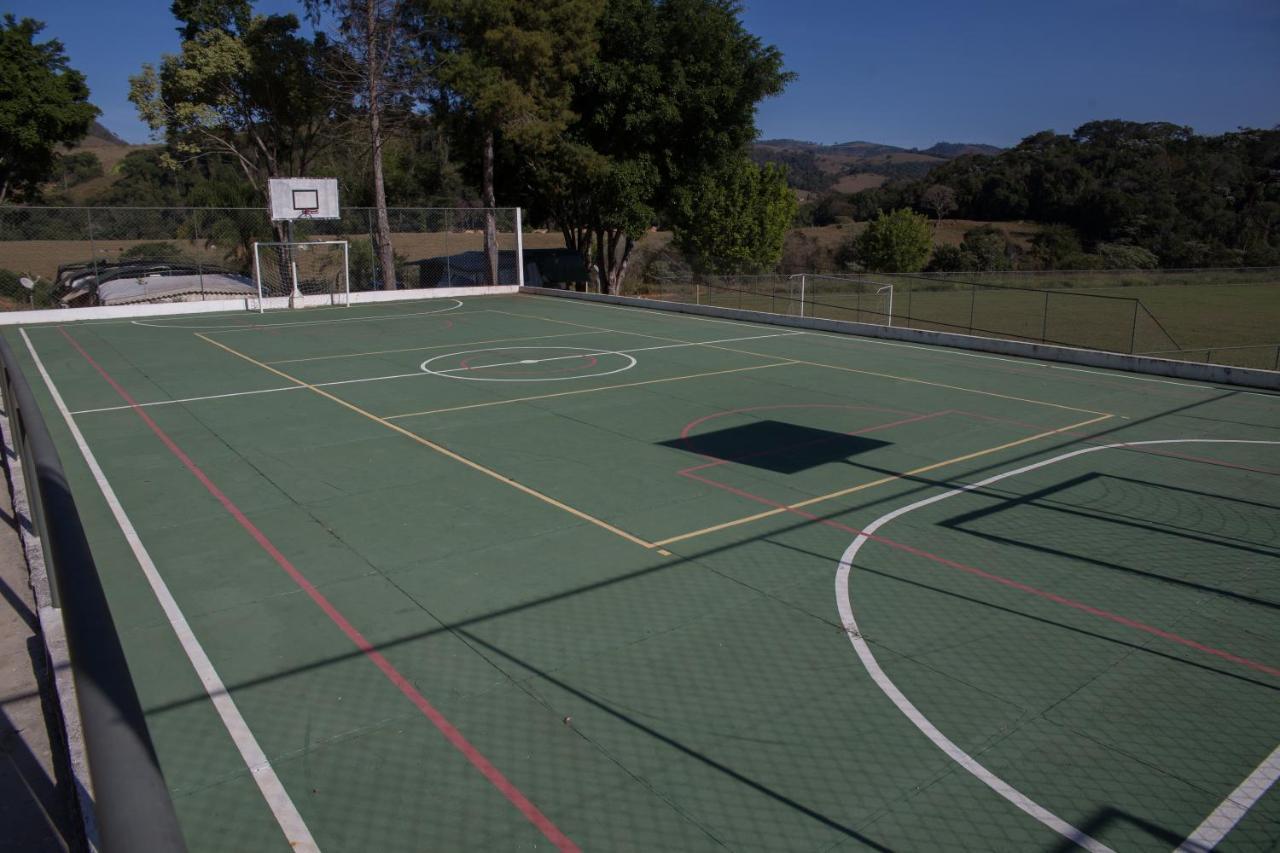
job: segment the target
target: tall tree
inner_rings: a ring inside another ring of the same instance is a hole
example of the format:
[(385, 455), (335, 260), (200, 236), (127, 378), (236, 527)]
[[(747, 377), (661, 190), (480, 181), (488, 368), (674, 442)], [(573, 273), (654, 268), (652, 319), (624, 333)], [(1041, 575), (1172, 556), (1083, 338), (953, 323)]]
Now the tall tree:
[(314, 158), (328, 141), (327, 127), (334, 107), (321, 75), (330, 46), (322, 33), (312, 41), (299, 34), (299, 20), (293, 15), (254, 16), (249, 0), (176, 0), (171, 9), (180, 22), (181, 54), (164, 56), (158, 68), (145, 63), (140, 74), (131, 78), (130, 99), (155, 134), (164, 133), (173, 164), (221, 154), (232, 159), (255, 190), (263, 193), (268, 177), (306, 175)]
[(99, 111), (88, 102), (89, 92), (83, 75), (70, 67), (62, 45), (57, 39), (37, 43), (36, 38), (44, 28), (43, 23), (27, 18), (19, 20), (7, 13), (0, 24), (0, 201), (27, 200), (38, 196), (40, 184), (50, 179), (54, 172), (58, 148), (78, 142), (85, 136)]
[(356, 107), (362, 115), (368, 139), (373, 201), (376, 212), (376, 239), (383, 289), (396, 290), (396, 272), (387, 207), (386, 181), (384, 175), (384, 153), (393, 123), (411, 115), (423, 82), (422, 65), (413, 47), (413, 27), (406, 0), (308, 0), (308, 6), (316, 15), (326, 10), (336, 15), (339, 50), (334, 51), (329, 75), (341, 98)]
[(745, 155), (729, 161), (720, 169), (703, 173), (691, 186), (682, 188), (675, 199), (673, 227), (676, 244), (700, 271), (720, 273), (743, 273), (758, 272), (775, 266), (781, 257), (786, 234), (790, 227), (797, 207), (796, 196), (787, 184), (786, 169), (771, 163), (760, 167)]
[(480, 143), (482, 203), (486, 209), (485, 246), (491, 283), (498, 282), (498, 257), (496, 232), (495, 153), (499, 135), (527, 151), (546, 151), (574, 116), (570, 110), (571, 83), (594, 54), (596, 46), (594, 31), (604, 0), (419, 0), (427, 18), (424, 28), (429, 54), (438, 64), (437, 74), (447, 104), (467, 119)]
[(600, 24), (600, 50), (575, 81), (572, 108), (578, 115), (552, 157), (543, 157), (535, 174), (540, 192), (570, 247), (579, 251), (595, 269), (603, 289), (615, 292), (622, 286), (636, 238), (659, 218), (671, 215), (678, 192), (739, 157), (755, 136), (754, 118), (757, 102), (780, 91), (791, 77), (783, 71), (781, 54), (745, 30), (734, 0), (608, 0)]

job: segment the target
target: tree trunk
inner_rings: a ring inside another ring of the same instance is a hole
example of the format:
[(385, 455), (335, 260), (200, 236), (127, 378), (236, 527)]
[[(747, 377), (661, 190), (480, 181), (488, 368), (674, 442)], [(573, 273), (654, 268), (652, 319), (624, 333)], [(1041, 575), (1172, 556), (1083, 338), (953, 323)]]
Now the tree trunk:
[[(607, 289), (607, 293), (621, 295), (630, 258), (634, 245), (634, 240), (622, 231), (597, 231), (597, 254), (601, 280)], [(622, 254), (618, 257), (618, 245), (622, 240)]]
[(382, 124), (382, 93), (379, 87), (383, 68), (382, 57), (378, 56), (380, 27), (377, 17), (377, 0), (366, 0), (366, 44), (365, 71), (367, 76), (369, 117), (374, 197), (376, 212), (377, 247), (383, 290), (393, 290), (397, 289), (397, 275), (386, 201), (383, 167), (383, 154), (384, 134)]
[(494, 182), (494, 131), (490, 128), (485, 131), (483, 146), (483, 203), (485, 207), (485, 223), (484, 244), (489, 276), (489, 284), (498, 286), (499, 258), (497, 242), (496, 205)]

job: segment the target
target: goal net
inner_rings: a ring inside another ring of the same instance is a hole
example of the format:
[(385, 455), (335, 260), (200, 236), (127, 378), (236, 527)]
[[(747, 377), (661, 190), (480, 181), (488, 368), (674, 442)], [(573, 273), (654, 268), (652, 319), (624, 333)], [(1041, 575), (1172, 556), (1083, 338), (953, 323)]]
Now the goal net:
[(280, 243), (262, 242), (254, 244), (254, 273), (258, 289), (258, 309), (349, 304), (350, 281), (349, 264), (349, 245), (346, 240), (291, 242)]

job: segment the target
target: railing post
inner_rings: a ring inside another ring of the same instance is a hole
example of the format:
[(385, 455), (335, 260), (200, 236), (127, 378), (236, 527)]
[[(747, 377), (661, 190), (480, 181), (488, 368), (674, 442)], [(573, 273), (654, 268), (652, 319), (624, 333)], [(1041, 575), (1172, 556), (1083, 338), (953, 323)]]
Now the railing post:
[(800, 278), (801, 283), (800, 296), (800, 317), (806, 317), (806, 289), (807, 277), (803, 273)]
[(517, 285), (522, 288), (525, 286), (525, 276), (523, 256), (522, 213), (521, 207), (515, 207), (515, 216), (516, 248), (517, 278)]

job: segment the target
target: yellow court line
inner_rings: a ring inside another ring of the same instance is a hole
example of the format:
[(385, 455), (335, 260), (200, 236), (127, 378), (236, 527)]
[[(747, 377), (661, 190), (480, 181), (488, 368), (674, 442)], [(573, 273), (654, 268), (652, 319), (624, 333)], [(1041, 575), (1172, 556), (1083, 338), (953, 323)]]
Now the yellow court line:
[(780, 361), (774, 363), (655, 379), (524, 397), (485, 402), (424, 411), (385, 416), (389, 420), (444, 413), (570, 396), (628, 388), (750, 371), (789, 365), (795, 363), (791, 361)]
[(719, 524), (660, 540), (654, 544), (661, 547), (799, 509), (875, 487), (1004, 450), (1054, 435), (1088, 426), (1113, 417), (1105, 414), (1094, 418), (1006, 443), (998, 446), (973, 452), (827, 494)]
[(534, 489), (389, 421), (324, 390), (253, 358), (203, 334), (196, 333), (197, 337), (233, 355), (307, 389), (443, 455), (556, 508), (647, 549), (658, 549), (658, 553), (668, 557), (670, 553), (649, 542)]
[(485, 344), (519, 342), (527, 341), (602, 334), (606, 331), (586, 331), (569, 333), (494, 339), (385, 350), (338, 354), (271, 361), (265, 363), (274, 365), (370, 356), (432, 350)]
[[(794, 358), (784, 355), (769, 355), (711, 343), (702, 344), (708, 348), (763, 358), (784, 358), (793, 363), (810, 366), (838, 370), (906, 382), (954, 390), (1088, 414), (1115, 416), (1108, 413), (1055, 403), (942, 383), (918, 378), (885, 373)], [(624, 332), (604, 327), (561, 320), (534, 315), (520, 314), (491, 309), (493, 312), (591, 329), (650, 337), (661, 340), (676, 341), (680, 339), (634, 332)], [(692, 319), (709, 319), (693, 317)]]

